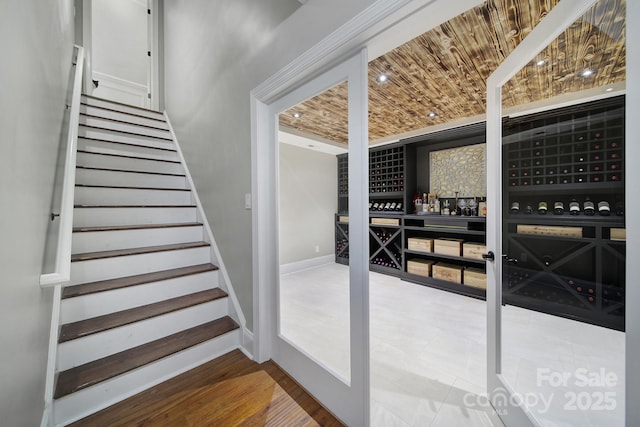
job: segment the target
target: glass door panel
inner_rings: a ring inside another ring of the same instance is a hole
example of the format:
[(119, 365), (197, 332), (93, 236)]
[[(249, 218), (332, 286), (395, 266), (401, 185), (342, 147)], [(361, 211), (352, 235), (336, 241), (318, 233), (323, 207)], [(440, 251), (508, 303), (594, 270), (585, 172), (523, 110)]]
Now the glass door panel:
[[(349, 175), (348, 160), (348, 86), (346, 80), (279, 114), (279, 232), (280, 236), (279, 333), (282, 338), (346, 383), (350, 381), (349, 233), (348, 188)], [(342, 128), (332, 130), (334, 141), (327, 141), (318, 134), (327, 134), (322, 124), (326, 121), (344, 124)], [(344, 153), (337, 162), (335, 153)]]
[[(276, 282), (273, 309), (271, 355), (276, 362), (332, 412), (349, 425), (367, 425), (369, 418), (368, 269), (369, 251), (368, 242), (367, 157), (366, 50), (329, 70), (270, 105), (270, 114), (273, 118), (274, 150), (276, 164), (275, 193), (276, 229), (279, 272)], [(344, 125), (325, 129), (323, 125), (325, 117)], [(331, 140), (316, 136), (331, 134)], [(336, 162), (336, 154), (341, 154), (340, 161)]]
[[(559, 3), (505, 61), (488, 83), (488, 152), (501, 174), (493, 185), (497, 217), (487, 225), (492, 235), (488, 247), (497, 249), (492, 269), (495, 288), (488, 292), (490, 327), (489, 386), (493, 404), (507, 425), (624, 426), (624, 370), (625, 266), (626, 259), (625, 228), (624, 96), (614, 96), (624, 82), (624, 19), (624, 3), (617, 0)], [(539, 100), (536, 106), (518, 105), (518, 94), (524, 91), (537, 94)]]

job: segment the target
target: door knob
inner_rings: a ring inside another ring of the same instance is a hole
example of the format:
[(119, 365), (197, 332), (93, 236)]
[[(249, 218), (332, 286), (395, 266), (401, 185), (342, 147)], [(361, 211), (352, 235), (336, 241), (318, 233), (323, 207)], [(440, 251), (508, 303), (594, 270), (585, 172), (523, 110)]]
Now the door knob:
[(487, 261), (492, 261), (492, 263), (495, 259), (495, 256), (493, 252), (491, 251), (487, 252), (489, 253), (482, 254), (482, 258)]

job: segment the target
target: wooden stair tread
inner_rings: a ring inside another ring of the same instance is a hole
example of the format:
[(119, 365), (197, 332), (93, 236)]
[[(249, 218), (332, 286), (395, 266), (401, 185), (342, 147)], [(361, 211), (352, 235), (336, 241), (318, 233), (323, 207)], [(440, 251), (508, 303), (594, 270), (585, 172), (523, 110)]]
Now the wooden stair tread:
[(169, 251), (204, 247), (211, 246), (208, 242), (194, 242), (164, 245), (135, 248), (120, 249), (116, 250), (94, 252), (77, 254), (72, 254), (71, 258), (71, 262), (85, 261), (92, 260), (124, 256), (144, 254)]
[(113, 290), (149, 283), (166, 280), (213, 271), (217, 271), (218, 267), (209, 263), (203, 264), (137, 275), (99, 281), (76, 285), (64, 287), (62, 293), (62, 299), (77, 297), (107, 291)]
[(207, 290), (181, 296), (150, 304), (71, 323), (62, 326), (58, 342), (61, 343), (75, 339), (147, 319), (176, 311), (222, 298), (227, 297), (227, 293), (218, 288)]
[(97, 360), (67, 370), (59, 373), (54, 396), (57, 399), (140, 367), (217, 337), (238, 328), (238, 324), (228, 316), (224, 317), (171, 335)]
[(122, 154), (108, 153), (97, 152), (82, 150), (78, 149), (77, 152), (79, 153), (97, 155), (115, 157), (135, 159), (139, 160), (152, 161), (171, 163), (181, 164), (182, 163), (178, 160), (160, 159), (141, 156), (126, 155)]
[(103, 226), (81, 227), (77, 227), (73, 229), (74, 233), (90, 232), (109, 231), (135, 230), (146, 229), (173, 228), (201, 226), (204, 224), (195, 222), (193, 223), (181, 223), (159, 224), (128, 225), (114, 226)]
[(127, 135), (133, 135), (151, 139), (155, 139), (165, 141), (174, 141), (170, 138), (167, 138), (158, 136), (148, 135), (140, 133), (115, 129), (106, 128), (98, 126), (84, 124), (80, 122), (79, 127), (83, 127), (103, 131), (110, 132), (119, 133)]
[[(141, 127), (156, 130), (168, 132), (170, 130), (160, 127), (148, 125), (132, 122), (101, 116), (85, 113), (80, 112), (79, 115), (85, 117), (98, 119), (112, 122), (117, 123)], [(126, 114), (125, 112), (121, 114)]]
[[(88, 94), (82, 93), (82, 96), (104, 102), (122, 106), (139, 110), (157, 114), (162, 115), (164, 114), (160, 111), (155, 110), (137, 106), (124, 103), (104, 98), (94, 96)], [(122, 112), (119, 109), (115, 111)], [(128, 114), (124, 112), (122, 113)]]
[(186, 174), (169, 173), (163, 172), (139, 171), (126, 169), (104, 168), (98, 167), (80, 166), (76, 166), (76, 169), (80, 169), (96, 171), (118, 172), (127, 173), (145, 174), (152, 175), (172, 176), (177, 177), (186, 177)]
[(131, 147), (137, 147), (149, 149), (165, 151), (172, 152), (177, 152), (177, 150), (173, 148), (160, 147), (129, 142), (117, 141), (107, 139), (79, 136), (78, 139), (83, 140), (100, 142), (104, 142), (106, 143), (123, 145)]
[[(85, 102), (81, 102), (80, 105), (87, 107), (123, 114), (130, 116), (142, 118), (155, 121), (166, 123), (166, 120), (163, 118), (149, 117), (144, 115), (131, 113), (132, 112), (127, 112), (120, 110), (104, 107), (106, 106), (100, 106), (88, 104)], [(162, 113), (152, 110), (144, 110), (149, 111), (155, 113), (162, 114)]]
[(92, 188), (99, 188), (122, 189), (142, 190), (163, 191), (169, 191), (186, 192), (190, 192), (192, 189), (184, 188), (178, 188), (150, 187), (128, 186), (105, 185), (87, 184), (76, 184), (75, 187)]

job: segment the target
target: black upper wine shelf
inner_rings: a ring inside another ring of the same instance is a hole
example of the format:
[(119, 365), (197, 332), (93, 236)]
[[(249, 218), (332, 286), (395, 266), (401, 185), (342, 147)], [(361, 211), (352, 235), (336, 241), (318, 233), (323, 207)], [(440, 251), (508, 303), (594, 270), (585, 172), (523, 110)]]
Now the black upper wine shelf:
[(551, 186), (556, 187), (577, 184), (577, 188), (603, 183), (621, 183), (624, 176), (624, 105), (619, 98), (606, 101), (583, 105), (579, 108), (567, 110), (560, 114), (551, 114), (521, 121), (509, 120), (503, 139), (507, 185), (512, 188), (518, 188), (534, 186)]

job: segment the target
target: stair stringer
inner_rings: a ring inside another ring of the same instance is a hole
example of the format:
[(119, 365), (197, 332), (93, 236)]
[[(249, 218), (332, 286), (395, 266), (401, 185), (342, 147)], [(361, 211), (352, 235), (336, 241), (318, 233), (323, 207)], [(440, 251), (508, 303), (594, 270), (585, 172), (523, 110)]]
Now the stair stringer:
[(240, 337), (240, 350), (253, 361), (253, 334), (247, 329), (245, 316), (239, 303), (229, 275), (221, 255), (205, 213), (180, 145), (169, 117), (165, 110), (164, 116), (174, 143), (187, 180), (187, 186), (191, 189), (191, 193), (196, 206), (197, 218), (204, 226), (205, 231), (204, 240), (210, 244), (211, 258), (213, 263), (219, 267), (219, 287), (228, 293), (231, 304), (229, 315), (232, 318), (240, 325), (241, 332)]

